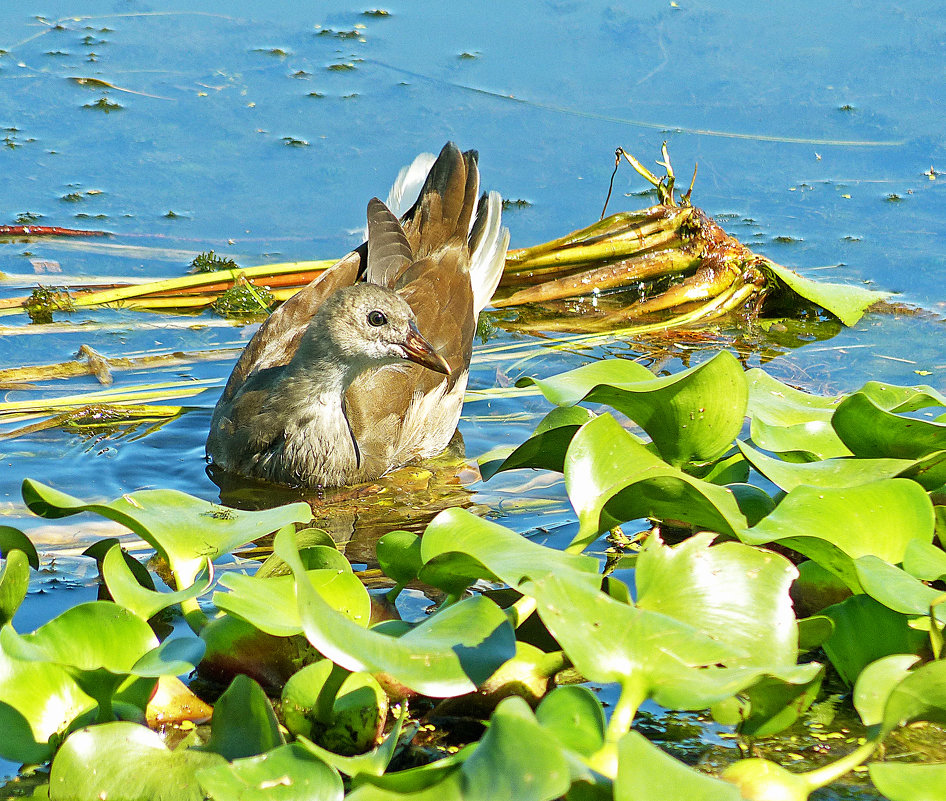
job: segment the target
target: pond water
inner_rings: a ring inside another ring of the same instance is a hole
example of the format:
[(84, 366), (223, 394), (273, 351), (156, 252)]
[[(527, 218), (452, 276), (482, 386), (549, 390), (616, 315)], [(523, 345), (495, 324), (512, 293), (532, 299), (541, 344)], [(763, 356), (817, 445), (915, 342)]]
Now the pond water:
[[(946, 346), (941, 321), (946, 254), (946, 143), (941, 120), (946, 94), (946, 22), (937, 3), (771, 4), (716, 0), (618, 2), (318, 4), (191, 0), (187, 7), (123, 0), (18, 2), (0, 3), (0, 221), (108, 230), (108, 240), (0, 241), (0, 298), (27, 294), (38, 283), (55, 285), (108, 276), (153, 279), (182, 275), (195, 254), (212, 249), (245, 265), (340, 256), (359, 243), (367, 198), (385, 195), (400, 166), (450, 140), (479, 150), (483, 185), (522, 203), (505, 212), (514, 247), (545, 241), (592, 222), (600, 214), (618, 145), (649, 164), (666, 140), (680, 176), (700, 164), (693, 200), (750, 247), (809, 276), (891, 290), (931, 315), (870, 315), (850, 330), (827, 326), (769, 339), (760, 331), (732, 332), (748, 365), (764, 366), (780, 379), (823, 393), (851, 390), (870, 378), (946, 389)], [(107, 357), (210, 351), (210, 358), (167, 367), (115, 373), (115, 389), (177, 381), (205, 391), (187, 399), (188, 412), (158, 428), (80, 434), (56, 429), (0, 441), (0, 522), (26, 530), (55, 561), (37, 582), (16, 623), (26, 629), (93, 592), (91, 566), (75, 555), (109, 529), (84, 520), (51, 526), (30, 516), (19, 495), (22, 478), (33, 477), (85, 499), (109, 499), (136, 489), (166, 486), (215, 500), (219, 491), (204, 472), (203, 443), (216, 396), (253, 328), (213, 317), (102, 310), (59, 314), (52, 325), (32, 326), (22, 316), (0, 318), (0, 368), (68, 361), (85, 344)], [(594, 348), (551, 349), (536, 338), (505, 332), (498, 314), (489, 339), (476, 346), (471, 388), (507, 386), (522, 374), (544, 376), (614, 353), (673, 371), (713, 355), (720, 342), (617, 342)], [(468, 486), (472, 500), (524, 533), (559, 532), (573, 521), (560, 482), (515, 473)], [(533, 396), (469, 402), (461, 424), (468, 457), (524, 439), (548, 407)], [(6, 401), (101, 390), (92, 377), (3, 389)], [(610, 211), (649, 206), (638, 177), (625, 168), (618, 173)]]

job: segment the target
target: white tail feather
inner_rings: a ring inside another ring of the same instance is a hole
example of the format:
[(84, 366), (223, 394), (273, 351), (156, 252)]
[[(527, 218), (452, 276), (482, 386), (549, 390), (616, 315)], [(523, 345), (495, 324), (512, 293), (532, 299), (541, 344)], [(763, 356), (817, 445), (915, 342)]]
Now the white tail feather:
[(474, 295), (474, 312), (477, 316), (489, 303), (502, 276), (509, 239), (509, 231), (501, 226), (502, 204), (500, 193), (492, 190), (488, 196), (486, 208), (487, 216), (483, 232), (471, 256), (470, 276)]
[(400, 218), (414, 203), (417, 199), (431, 168), (436, 160), (436, 156), (431, 153), (420, 153), (411, 164), (401, 169), (387, 197), (386, 205), (396, 217)]

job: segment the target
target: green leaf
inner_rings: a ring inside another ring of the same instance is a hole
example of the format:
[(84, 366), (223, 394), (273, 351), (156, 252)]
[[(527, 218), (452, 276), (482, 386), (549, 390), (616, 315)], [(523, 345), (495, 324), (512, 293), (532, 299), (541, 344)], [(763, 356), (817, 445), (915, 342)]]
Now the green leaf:
[(897, 476), (903, 471), (913, 466), (915, 461), (904, 459), (876, 459), (840, 457), (801, 463), (794, 463), (770, 457), (741, 441), (736, 444), (755, 469), (781, 489), (787, 492), (803, 485), (822, 488), (845, 488)]
[[(296, 579), (291, 575), (280, 575), (262, 579), (229, 571), (220, 577), (219, 584), (230, 592), (214, 592), (213, 601), (218, 608), (244, 619), (266, 633), (276, 636), (289, 636), (302, 633), (303, 627), (296, 598)], [(333, 569), (305, 570), (307, 582), (332, 609), (363, 627), (367, 627), (370, 619), (370, 597), (361, 581), (352, 572)]]
[(446, 697), (471, 692), (503, 663), (514, 655), (515, 637), (506, 615), (496, 604), (482, 596), (468, 598), (429, 618), (401, 637), (393, 637), (361, 627), (326, 603), (303, 576), (304, 571), (293, 539), (285, 530), (276, 535), (274, 549), (291, 567), (295, 576), (300, 616), (307, 639), (325, 656), (352, 672), (385, 673), (411, 689), (433, 697)]
[(289, 524), (311, 520), (311, 508), (305, 503), (296, 503), (266, 511), (246, 512), (217, 505), (175, 490), (144, 490), (126, 494), (109, 503), (87, 503), (31, 479), (25, 479), (22, 488), (23, 498), (30, 510), (39, 516), (56, 519), (87, 511), (121, 523), (144, 539), (166, 559), (175, 575), (179, 589), (191, 586), (208, 558), (213, 561), (237, 547), (271, 533)]
[(245, 675), (237, 675), (215, 704), (210, 738), (204, 749), (220, 755), (230, 761), (262, 754), (285, 743), (271, 704), (261, 686)]
[(869, 765), (869, 775), (876, 788), (890, 801), (937, 801), (942, 797), (943, 789), (946, 784), (946, 764), (922, 764), (887, 762), (874, 762)]
[(857, 286), (812, 280), (766, 259), (762, 265), (764, 271), (773, 275), (795, 293), (832, 313), (848, 326), (853, 326), (863, 315), (869, 307), (889, 297), (892, 293), (870, 290)]
[(618, 742), (618, 772), (614, 787), (614, 801), (668, 801), (672, 799), (685, 799), (689, 801), (739, 801), (742, 797), (738, 789), (731, 784), (699, 772), (685, 765), (657, 747), (636, 731), (631, 731)]
[(746, 527), (746, 521), (732, 493), (727, 489), (692, 477), (652, 455), (639, 440), (620, 426), (610, 415), (602, 415), (588, 423), (575, 435), (566, 457), (565, 470), (566, 490), (579, 519), (579, 530), (573, 543), (589, 544), (600, 533), (627, 521), (647, 517), (684, 521), (705, 529), (733, 535), (737, 529)]
[(935, 452), (946, 450), (946, 424), (900, 415), (882, 408), (873, 397), (863, 391), (858, 391), (844, 399), (838, 407), (832, 419), (832, 424), (839, 437), (855, 455), (867, 458), (919, 459)]
[(127, 564), (126, 557), (120, 545), (115, 544), (106, 554), (102, 562), (102, 575), (111, 596), (116, 603), (128, 609), (146, 621), (165, 608), (197, 597), (207, 591), (213, 583), (213, 564), (207, 559), (203, 573), (198, 576), (192, 586), (175, 592), (162, 592), (143, 587)]
[(594, 413), (583, 407), (557, 407), (549, 412), (538, 425), (535, 432), (527, 440), (517, 447), (510, 449), (499, 458), (497, 451), (486, 454), (480, 459), (480, 470), (483, 481), (487, 480), (499, 472), (524, 468), (536, 468), (562, 472), (565, 454), (573, 436), (582, 425), (595, 417)]
[(83, 691), (65, 668), (57, 664), (19, 660), (0, 650), (0, 731), (4, 732), (0, 740), (0, 757), (18, 763), (41, 764), (51, 757), (59, 741), (58, 735), (62, 733), (80, 716), (96, 707), (95, 701)]
[(29, 566), (35, 570), (39, 570), (39, 561), (38, 554), (35, 547), (26, 535), (18, 529), (10, 526), (0, 525), (0, 556), (6, 559), (12, 550), (21, 550), (28, 558)]
[(16, 549), (6, 552), (6, 562), (0, 575), (0, 627), (5, 626), (12, 621), (15, 614), (27, 594), (30, 575), (30, 567), (27, 554), (23, 550)]
[[(351, 571), (351, 564), (337, 548), (332, 538), (326, 531), (316, 528), (307, 528), (295, 532), (295, 538), (300, 555), (307, 570), (329, 568)], [(289, 575), (291, 572), (286, 564), (276, 554), (270, 554), (259, 567), (254, 575), (258, 578), (266, 578), (279, 575)]]
[(605, 714), (602, 706), (596, 695), (587, 687), (580, 685), (564, 685), (555, 688), (543, 699), (537, 708), (535, 715), (540, 724), (556, 738), (562, 746), (589, 758), (603, 747), (605, 735)]
[[(552, 573), (569, 576), (570, 580), (596, 587), (600, 584), (599, 564), (595, 557), (565, 552), (539, 545), (505, 527), (460, 508), (452, 508), (440, 512), (427, 527), (420, 541), (420, 554), (425, 566), (420, 575), (424, 582), (436, 581), (442, 571), (452, 566), (446, 557), (454, 553), (465, 567), (457, 572), (466, 582), (474, 572), (473, 579), (486, 578), (501, 581), (515, 588), (524, 580)], [(435, 561), (438, 567), (436, 575), (425, 565)], [(483, 567), (471, 570), (474, 564)]]
[(891, 654), (868, 664), (860, 673), (855, 684), (853, 694), (853, 703), (864, 725), (869, 727), (882, 722), (886, 705), (892, 692), (903, 679), (908, 675), (911, 668), (920, 661), (920, 657), (914, 654)]
[(220, 755), (184, 748), (170, 751), (157, 733), (141, 725), (128, 722), (113, 722), (76, 731), (68, 737), (53, 762), (49, 780), (49, 801), (76, 801), (80, 799), (108, 799), (112, 801), (203, 801), (204, 794), (194, 777), (199, 769), (227, 764)]
[(277, 747), (261, 755), (238, 759), (233, 762), (200, 769), (196, 775), (201, 788), (215, 801), (341, 801), (345, 792), (338, 772), (297, 744), (290, 744)]
[(376, 549), (377, 560), (382, 571), (399, 585), (405, 585), (417, 578), (418, 573), (422, 566), (420, 538), (411, 532), (398, 530), (389, 532), (381, 537), (377, 542)]
[(568, 764), (556, 739), (541, 726), (524, 700), (514, 696), (501, 701), (493, 714), (486, 733), (460, 768), (461, 784), (464, 801), (494, 801), (507, 798), (519, 801), (551, 801), (562, 796), (570, 786), (570, 773)]
[[(894, 654), (918, 653), (929, 643), (925, 633), (910, 628), (907, 617), (888, 608), (866, 595), (860, 594), (825, 609), (824, 614), (831, 618), (835, 626), (834, 632), (824, 645), (824, 650), (841, 677), (849, 685), (853, 685), (864, 668), (875, 660)], [(871, 632), (869, 637), (864, 636), (864, 632)]]
[[(930, 587), (903, 570), (883, 560), (873, 556), (865, 556), (856, 560), (855, 564), (859, 579), (865, 593), (894, 611), (910, 615), (928, 615), (934, 604), (944, 597), (943, 593)], [(946, 608), (940, 603), (933, 608), (937, 618), (941, 623), (946, 622)]]
[(559, 406), (574, 406), (586, 398), (589, 393), (597, 387), (609, 387), (624, 389), (630, 386), (653, 380), (655, 376), (647, 368), (636, 362), (625, 359), (609, 359), (593, 362), (547, 379), (521, 378), (517, 381), (517, 386), (526, 386), (534, 384), (550, 402)]
[(330, 660), (324, 659), (304, 667), (292, 676), (283, 688), (281, 704), (282, 717), (286, 726), (293, 735), (301, 735), (336, 753), (348, 755), (363, 753), (374, 747), (382, 731), (388, 708), (387, 696), (374, 678), (368, 673), (347, 673), (339, 687), (335, 675), (339, 669)]
[(904, 554), (903, 563), (904, 570), (916, 578), (925, 581), (934, 581), (946, 576), (946, 552), (935, 545), (918, 540), (912, 540), (908, 545)]
[(839, 400), (806, 393), (780, 382), (757, 367), (745, 373), (749, 388), (748, 413), (751, 419), (750, 431), (753, 442), (760, 448), (774, 453), (791, 454), (794, 461), (807, 461), (852, 455), (831, 426), (831, 419)]
[(901, 562), (910, 541), (932, 542), (935, 515), (929, 497), (917, 483), (906, 479), (886, 479), (867, 484), (837, 489), (800, 486), (790, 491), (774, 511), (753, 528), (739, 532), (739, 538), (748, 544), (759, 545), (775, 542), (801, 553), (837, 575), (854, 591), (861, 591), (852, 560), (867, 555), (874, 555), (893, 563)]
[(924, 664), (908, 673), (891, 692), (884, 708), (881, 736), (885, 736), (895, 728), (912, 722), (922, 720), (946, 725), (946, 660), (938, 660)]
[[(643, 381), (626, 368), (627, 362), (614, 359), (535, 383), (550, 401), (563, 405), (581, 402), (607, 404), (634, 420), (649, 434), (654, 445), (664, 460), (675, 467), (712, 461), (729, 450), (744, 421), (748, 392), (742, 367), (730, 352), (722, 351), (705, 363), (673, 375)], [(607, 377), (609, 365), (615, 377)]]
[(737, 664), (751, 666), (794, 665), (797, 658), (798, 631), (789, 589), (798, 574), (794, 566), (783, 556), (734, 542), (724, 542), (711, 547), (713, 534), (700, 533), (674, 547), (664, 546), (658, 537), (652, 537), (639, 555), (635, 575), (638, 607), (665, 615), (697, 627), (700, 631), (726, 643), (727, 647), (746, 655), (740, 660), (727, 659), (729, 667)]

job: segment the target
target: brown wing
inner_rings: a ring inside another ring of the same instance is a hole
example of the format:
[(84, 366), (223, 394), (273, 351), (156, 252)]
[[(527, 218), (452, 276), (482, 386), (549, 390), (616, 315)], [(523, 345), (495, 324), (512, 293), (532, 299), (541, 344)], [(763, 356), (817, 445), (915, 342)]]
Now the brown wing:
[(339, 288), (353, 284), (364, 270), (367, 262), (367, 245), (363, 244), (334, 265), (280, 306), (261, 326), (254, 335), (239, 358), (221, 396), (222, 403), (229, 401), (250, 376), (262, 369), (285, 365), (290, 361), (298, 347), (299, 341), (309, 321), (327, 297)]

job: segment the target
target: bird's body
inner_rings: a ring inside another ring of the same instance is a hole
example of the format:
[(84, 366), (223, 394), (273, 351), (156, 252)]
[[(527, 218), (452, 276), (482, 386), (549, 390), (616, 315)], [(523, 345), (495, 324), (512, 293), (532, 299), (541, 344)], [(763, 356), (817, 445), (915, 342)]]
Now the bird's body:
[(371, 480), (396, 467), (441, 453), (455, 432), (463, 400), (477, 315), (492, 294), (501, 273), (509, 233), (499, 226), (499, 195), (484, 196), (477, 207), (478, 177), (475, 152), (462, 154), (449, 143), (433, 164), (416, 203), (400, 220), (377, 198), (368, 203), (368, 240), (288, 301), (263, 324), (241, 355), (214, 412), (206, 451), (216, 466), (230, 473), (290, 486), (331, 487)]

